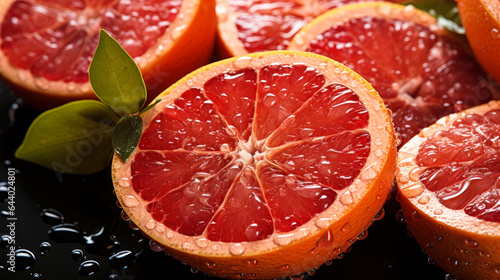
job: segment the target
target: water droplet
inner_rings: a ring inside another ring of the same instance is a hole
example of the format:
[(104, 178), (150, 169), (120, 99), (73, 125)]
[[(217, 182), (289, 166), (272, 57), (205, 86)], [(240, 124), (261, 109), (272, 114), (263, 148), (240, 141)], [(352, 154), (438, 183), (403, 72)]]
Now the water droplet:
[(79, 274), (83, 276), (90, 276), (98, 272), (100, 268), (100, 264), (97, 261), (93, 260), (88, 260), (81, 263), (78, 269)]
[(344, 233), (345, 232), (349, 230), (351, 226), (349, 222), (348, 222), (344, 224), (341, 229)]
[(382, 209), (375, 215), (374, 220), (380, 220), (385, 216), (385, 212), (384, 208), (380, 208)]
[(368, 235), (368, 231), (365, 229), (366, 230), (362, 230), (364, 231), (360, 233), (357, 237), (358, 240), (362, 240), (366, 239)]
[(353, 203), (354, 201), (354, 199), (352, 195), (349, 191), (347, 191), (342, 194), (340, 198), (340, 202), (345, 205), (349, 205)]
[(131, 221), (129, 221), (129, 227), (133, 230), (138, 230), (139, 229), (137, 225)]
[(184, 250), (190, 251), (194, 250), (194, 245), (190, 243), (186, 242), (182, 244), (181, 248)]
[(243, 254), (247, 247), (241, 244), (236, 244), (231, 247), (230, 246), (229, 252), (233, 255), (238, 256)]
[(206, 248), (208, 245), (208, 240), (204, 238), (199, 238), (201, 239), (197, 239), (195, 242), (198, 247), (202, 248)]
[(111, 280), (115, 280), (119, 279), (118, 275), (114, 274), (110, 274), (112, 275), (109, 275), (108, 279)]
[(377, 177), (378, 173), (373, 167), (374, 166), (371, 166), (362, 171), (361, 175), (361, 179), (364, 180), (371, 180)]
[(436, 265), (435, 264), (434, 260), (430, 257), (428, 257), (427, 262), (432, 265)]
[(42, 78), (39, 78), (35, 80), (35, 84), (38, 88), (43, 89), (45, 90), (49, 88), (49, 84), (48, 84), (47, 80), (46, 80)]
[(64, 224), (60, 224), (53, 227), (49, 229), (48, 234), (49, 238), (54, 241), (59, 242), (64, 242), (68, 243), (72, 242), (81, 243), (85, 243), (84, 235), (84, 231), (77, 226), (73, 224), (66, 223)]
[(86, 258), (82, 250), (80, 249), (73, 249), (71, 253), (71, 257), (74, 261), (81, 262), (85, 260)]
[(120, 214), (121, 219), (128, 222), (129, 220), (130, 222), (130, 219), (126, 213), (122, 210)]
[(171, 35), (172, 40), (176, 40), (179, 39), (186, 29), (187, 27), (188, 26), (184, 24), (177, 27), (172, 30)]
[(127, 188), (130, 187), (130, 182), (129, 178), (122, 178), (121, 180), (120, 178), (119, 185), (119, 186), (123, 188)]
[(315, 223), (315, 225), (319, 228), (323, 229), (328, 227), (330, 224), (332, 220), (332, 218), (322, 218), (318, 219)]
[(172, 231), (168, 231), (166, 235), (168, 237), (166, 238), (170, 238), (174, 237), (174, 232)]
[(281, 270), (288, 270), (290, 267), (290, 265), (286, 264), (281, 266), (278, 268)]
[(252, 57), (244, 56), (242, 56), (233, 61), (233, 66), (237, 69), (248, 67), (252, 61)]
[(56, 225), (60, 224), (64, 222), (64, 216), (58, 211), (54, 209), (48, 208), (50, 209), (43, 209), (40, 215), (45, 223), (52, 225)]
[(396, 221), (400, 223), (404, 223), (405, 221), (404, 217), (403, 212), (402, 210), (398, 210), (395, 215)]
[(43, 255), (49, 252), (50, 248), (51, 248), (51, 244), (48, 242), (42, 242), (40, 245), (41, 256), (42, 255)]
[(424, 188), (422, 184), (418, 183), (416, 184), (414, 184), (401, 189), (401, 193), (405, 196), (409, 198), (415, 197), (420, 195), (424, 192)]
[(149, 246), (151, 250), (155, 252), (159, 252), (163, 251), (162, 245), (161, 247), (158, 243), (157, 243), (152, 240), (149, 241)]
[(494, 28), (491, 31), (491, 37), (494, 39), (500, 39), (500, 33), (498, 29)]
[(192, 267), (191, 266), (190, 271), (191, 273), (195, 274), (199, 273), (199, 270), (196, 269)]
[(133, 263), (134, 257), (132, 251), (128, 250), (124, 250), (114, 254), (109, 257), (109, 263), (111, 267), (117, 269), (121, 269), (125, 268), (131, 264)]
[(206, 266), (210, 269), (212, 269), (216, 267), (216, 263), (208, 261), (207, 263), (206, 261)]
[(123, 196), (122, 201), (124, 205), (125, 206), (131, 208), (135, 207), (139, 205), (140, 205), (140, 201), (138, 199), (131, 195), (125, 195), (127, 196)]
[(12, 238), (8, 235), (3, 235), (1, 236), (0, 237), (0, 248), (7, 248), (9, 247), (9, 243), (11, 239)]
[(226, 5), (218, 4), (217, 6), (216, 4), (216, 9), (217, 19), (220, 21), (225, 21), (228, 17), (229, 14), (228, 9)]
[(258, 263), (259, 262), (255, 259), (250, 259), (246, 262), (251, 266), (256, 266)]
[(450, 274), (446, 274), (445, 276), (445, 280), (456, 280), (458, 279), (454, 276)]
[(491, 254), (488, 254), (490, 253), (484, 251), (480, 251), (479, 254), (481, 257), (486, 258), (491, 258)]
[(273, 242), (277, 245), (281, 246), (285, 246), (291, 243), (293, 234), (282, 234), (274, 237)]
[(476, 241), (471, 239), (466, 239), (465, 242), (468, 246), (475, 248), (477, 248), (479, 245), (480, 244)]
[(383, 156), (383, 152), (380, 150), (376, 150), (374, 154), (375, 154), (376, 157), (382, 157)]
[(374, 144), (378, 146), (382, 145), (382, 140), (380, 139), (375, 139), (374, 143), (376, 143)]
[(21, 271), (30, 269), (35, 263), (35, 258), (34, 254), (30, 251), (26, 249), (18, 249), (14, 251), (15, 255), (15, 260), (16, 262), (15, 269)]
[(422, 204), (422, 205), (426, 204), (430, 201), (430, 197), (426, 195), (422, 196), (420, 199), (419, 197), (418, 203)]
[(146, 223), (146, 228), (152, 230), (156, 227), (157, 223), (155, 220), (151, 220)]
[(422, 170), (421, 169), (417, 167), (417, 168), (412, 169), (409, 173), (409, 179), (414, 182), (418, 182), (419, 181), (419, 177)]
[(435, 215), (439, 215), (443, 214), (443, 210), (439, 209), (436, 209), (434, 212)]

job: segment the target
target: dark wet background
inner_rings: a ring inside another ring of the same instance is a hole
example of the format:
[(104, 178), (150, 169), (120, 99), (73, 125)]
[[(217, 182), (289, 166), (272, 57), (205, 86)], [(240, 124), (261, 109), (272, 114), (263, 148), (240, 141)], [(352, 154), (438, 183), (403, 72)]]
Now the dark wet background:
[[(0, 279), (48, 279), (52, 280), (63, 279), (210, 279), (206, 275), (178, 262), (164, 253), (151, 250), (148, 240), (138, 231), (133, 229), (120, 216), (121, 209), (117, 207), (108, 170), (89, 176), (77, 176), (63, 175), (61, 182), (53, 171), (14, 158), (13, 153), (20, 144), (29, 125), (38, 113), (16, 100), (4, 86), (0, 84), (0, 212)], [(405, 224), (397, 221), (395, 217), (398, 210), (397, 202), (392, 197), (385, 207), (385, 217), (369, 228), (367, 238), (354, 243), (351, 251), (329, 265), (324, 265), (311, 276), (307, 275), (303, 278), (315, 280), (326, 279), (373, 280), (410, 280), (414, 279), (445, 280), (445, 272), (428, 262), (428, 258), (414, 240), (408, 236)], [(4, 235), (9, 235), (8, 224), (6, 181), (8, 168), (16, 168), (16, 192), (15, 203), (17, 260), (15, 273), (8, 271), (8, 240)]]

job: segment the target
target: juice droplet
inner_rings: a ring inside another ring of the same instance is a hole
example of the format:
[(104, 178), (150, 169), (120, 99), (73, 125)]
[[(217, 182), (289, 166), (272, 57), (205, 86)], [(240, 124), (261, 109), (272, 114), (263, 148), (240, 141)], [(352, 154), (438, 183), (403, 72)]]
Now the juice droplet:
[(231, 247), (230, 246), (229, 252), (233, 255), (238, 256), (243, 254), (247, 247), (241, 244), (236, 244)]
[(81, 263), (78, 269), (79, 274), (83, 276), (90, 276), (94, 274), (100, 270), (100, 265), (97, 261), (93, 260), (88, 260)]

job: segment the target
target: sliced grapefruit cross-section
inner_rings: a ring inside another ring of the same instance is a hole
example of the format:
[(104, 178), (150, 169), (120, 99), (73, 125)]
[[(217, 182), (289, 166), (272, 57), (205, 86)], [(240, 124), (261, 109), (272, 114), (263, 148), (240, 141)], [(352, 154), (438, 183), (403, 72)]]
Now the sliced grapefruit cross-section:
[(60, 1), (56, 0), (2, 0), (0, 7), (0, 74), (29, 105), (39, 109), (46, 109), (72, 100), (95, 98), (88, 80), (88, 68), (98, 42), (99, 29), (104, 29), (119, 42), (138, 64), (143, 74), (149, 93), (149, 101), (184, 75), (208, 62), (211, 53), (215, 31), (215, 21), (214, 0), (130, 0), (118, 0), (114, 1), (102, 0), (85, 1), (81, 0)]
[(430, 125), (443, 116), (485, 103), (491, 100), (496, 91), (489, 79), (475, 60), (451, 33), (439, 25), (434, 17), (411, 6), (382, 2), (346, 5), (328, 12), (313, 20), (294, 36), (289, 46), (290, 50), (309, 51), (326, 56), (345, 64), (368, 80), (379, 93), (388, 107), (393, 112), (392, 116), (396, 130), (403, 144), (419, 132), (419, 130)]
[(500, 123), (500, 101), (491, 102), (441, 119), (433, 125), (423, 130), (400, 149), (398, 160), (398, 172), (397, 179), (399, 191), (399, 198), (408, 227), (418, 242), (438, 265), (460, 279), (498, 279), (500, 275)]
[[(369, 226), (387, 198), (394, 177), (396, 152), (394, 132), (389, 114), (376, 91), (360, 76), (346, 67), (325, 57), (309, 53), (280, 51), (259, 53), (218, 62), (201, 68), (182, 79), (160, 95), (161, 102), (143, 116), (144, 130), (140, 143), (126, 163), (115, 157), (113, 163), (113, 179), (117, 197), (130, 219), (148, 236), (158, 243), (172, 256), (208, 274), (232, 278), (259, 278), (271, 279), (300, 274), (316, 267), (345, 251), (365, 228)], [(349, 73), (349, 79), (344, 79), (340, 73)]]

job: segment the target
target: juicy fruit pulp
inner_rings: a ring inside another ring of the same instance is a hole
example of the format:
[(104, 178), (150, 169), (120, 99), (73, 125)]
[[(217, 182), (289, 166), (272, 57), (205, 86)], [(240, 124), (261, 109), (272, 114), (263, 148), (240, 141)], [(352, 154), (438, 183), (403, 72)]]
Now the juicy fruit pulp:
[[(312, 32), (320, 27), (324, 18), (323, 25), (330, 24), (326, 30), (322, 31), (303, 47), (305, 50), (330, 57), (348, 66), (369, 81), (381, 96), (389, 109), (393, 112), (392, 116), (396, 131), (404, 144), (423, 128), (429, 126), (442, 116), (484, 103), (492, 99), (492, 89), (480, 67), (459, 44), (431, 28), (404, 18), (405, 13), (408, 17), (417, 15), (424, 16), (422, 12), (418, 12), (411, 6), (405, 8), (394, 4), (380, 3), (380, 6), (373, 5), (367, 16), (357, 16), (355, 7), (344, 6), (346, 15), (336, 21), (332, 19), (337, 15), (336, 9), (330, 12), (330, 19), (326, 16), (311, 23), (312, 29), (303, 33)], [(299, 32), (290, 49), (300, 49), (301, 37)], [(404, 15), (400, 18), (390, 18), (396, 13)], [(358, 4), (359, 10), (370, 8)], [(425, 17), (431, 17), (425, 13)]]
[(269, 0), (253, 0), (249, 1), (233, 0), (227, 0), (233, 11), (237, 16), (235, 21), (238, 39), (243, 45), (248, 52), (255, 52), (269, 50), (282, 50), (286, 49), (293, 36), (306, 24), (315, 17), (328, 10), (351, 3), (366, 2), (370, 0), (310, 0), (306, 1), (288, 0), (271, 1)]
[(500, 222), (500, 148), (499, 144), (500, 136), (500, 110), (491, 110), (482, 115), (471, 113), (463, 118), (456, 120), (449, 129), (437, 132), (430, 138), (421, 144), (416, 161), (419, 167), (426, 169), (420, 174), (420, 180), (427, 189), (435, 193), (440, 202), (448, 208), (458, 210), (463, 209), (466, 214), (487, 221)]
[(209, 80), (201, 87), (192, 87), (170, 104), (165, 105), (145, 129), (131, 166), (132, 188), (148, 203), (147, 210), (155, 220), (180, 233), (190, 236), (204, 235), (211, 241), (238, 242), (262, 240), (275, 233), (288, 232), (301, 226), (336, 201), (338, 191), (350, 186), (365, 164), (370, 152), (371, 135), (366, 130), (369, 118), (367, 110), (356, 94), (346, 86), (328, 82), (320, 71), (303, 64), (265, 65), (257, 70), (250, 68), (224, 72)]
[(36, 77), (43, 77), (51, 81), (59, 81), (81, 83), (88, 82), (88, 68), (98, 42), (98, 37), (100, 28), (104, 29), (121, 44), (132, 57), (138, 57), (142, 55), (155, 44), (176, 17), (182, 4), (181, 0), (118, 1), (102, 0), (76, 0), (68, 1), (46, 0), (18, 0), (13, 3), (7, 12), (1, 26), (1, 49), (12, 65), (22, 69), (28, 70)]

